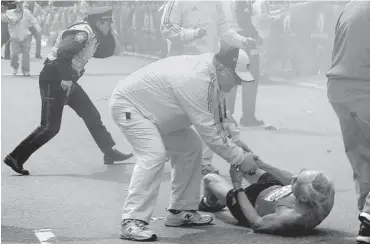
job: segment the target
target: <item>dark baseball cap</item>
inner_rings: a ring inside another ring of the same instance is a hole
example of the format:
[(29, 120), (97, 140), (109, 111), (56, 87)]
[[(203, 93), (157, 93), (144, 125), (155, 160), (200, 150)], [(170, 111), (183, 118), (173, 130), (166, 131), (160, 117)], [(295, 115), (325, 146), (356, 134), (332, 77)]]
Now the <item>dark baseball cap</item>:
[(250, 74), (249, 68), (250, 60), (248, 55), (244, 50), (237, 48), (232, 47), (224, 43), (221, 47), (220, 51), (215, 56), (218, 61), (226, 67), (234, 71), (237, 77), (241, 80), (245, 82), (252, 82), (255, 80), (251, 73)]

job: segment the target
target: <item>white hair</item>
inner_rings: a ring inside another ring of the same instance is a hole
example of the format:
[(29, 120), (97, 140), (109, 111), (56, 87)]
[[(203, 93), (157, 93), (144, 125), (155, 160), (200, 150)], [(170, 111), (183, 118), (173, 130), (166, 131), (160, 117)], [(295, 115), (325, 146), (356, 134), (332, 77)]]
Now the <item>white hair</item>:
[(310, 183), (305, 186), (305, 188), (309, 202), (315, 207), (319, 214), (323, 219), (328, 216), (333, 206), (333, 200), (335, 192), (334, 185), (330, 180), (324, 173), (318, 172)]

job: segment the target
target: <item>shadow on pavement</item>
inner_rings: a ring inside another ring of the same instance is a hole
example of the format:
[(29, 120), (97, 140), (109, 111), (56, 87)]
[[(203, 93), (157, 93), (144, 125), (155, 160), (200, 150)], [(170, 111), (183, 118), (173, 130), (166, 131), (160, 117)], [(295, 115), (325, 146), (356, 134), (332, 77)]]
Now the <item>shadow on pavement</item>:
[(1, 225), (1, 242), (19, 243), (23, 243), (27, 244), (32, 243), (39, 243), (39, 241), (35, 235), (33, 229), (26, 228), (15, 226), (9, 226)]
[(85, 243), (100, 243), (100, 241), (109, 241), (107, 240), (117, 241), (119, 237), (119, 235), (117, 234), (113, 235), (113, 233), (111, 236), (93, 237), (72, 237), (58, 236), (57, 239), (57, 243), (74, 243), (78, 242)]
[(315, 230), (308, 236), (286, 237), (253, 233), (249, 228), (233, 228), (209, 226), (202, 227), (195, 227), (199, 232), (189, 234), (185, 234), (179, 237), (172, 238), (170, 237), (159, 237), (159, 242), (184, 244), (205, 243), (222, 244), (231, 242), (235, 244), (240, 243), (266, 244), (267, 243), (282, 244), (289, 243), (300, 244), (298, 243), (311, 244), (323, 243), (328, 244), (342, 244), (353, 243), (355, 237), (349, 233), (328, 229), (319, 229)]
[[(108, 167), (106, 171), (94, 173), (89, 175), (77, 174), (32, 174), (32, 172), (30, 172), (30, 176), (27, 177), (69, 177), (83, 179), (103, 181), (121, 183), (127, 184), (130, 182), (132, 171), (133, 166), (131, 165), (130, 164), (131, 168), (127, 167), (117, 167), (120, 165), (113, 165)], [(171, 177), (171, 172), (164, 172), (162, 179), (162, 182), (170, 181)]]
[(294, 135), (307, 136), (327, 137), (341, 137), (340, 133), (330, 132), (319, 132), (306, 130), (300, 129), (279, 128), (276, 130), (270, 130), (266, 129), (263, 127), (244, 127), (240, 126), (240, 130), (243, 131), (247, 131), (252, 129), (256, 130), (255, 129), (265, 130), (267, 132), (278, 134)]

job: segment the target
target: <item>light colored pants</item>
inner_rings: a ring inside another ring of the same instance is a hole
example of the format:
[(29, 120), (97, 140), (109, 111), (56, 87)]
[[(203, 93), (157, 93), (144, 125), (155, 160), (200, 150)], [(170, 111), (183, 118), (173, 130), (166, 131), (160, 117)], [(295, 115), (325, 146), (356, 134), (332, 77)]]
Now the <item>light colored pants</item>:
[(202, 146), (202, 165), (212, 164), (213, 154), (213, 152), (209, 147), (203, 140), (201, 140)]
[(11, 38), (11, 66), (14, 70), (19, 68), (19, 55), (22, 54), (22, 72), (29, 72), (30, 70), (30, 52), (32, 36), (30, 35), (27, 37), (22, 41), (16, 40), (18, 39)]
[[(197, 210), (200, 196), (201, 172), (202, 148), (201, 140), (196, 132), (191, 128), (186, 129), (168, 134), (162, 135), (155, 124), (150, 120), (146, 118), (127, 101), (122, 98), (116, 99), (114, 95), (111, 100), (111, 112), (114, 120), (132, 146), (137, 160), (131, 179), (127, 197), (123, 209), (122, 219), (138, 219), (149, 223), (151, 217), (156, 205), (162, 176), (164, 171), (165, 161), (167, 154), (171, 159), (172, 170), (171, 179), (172, 189), (170, 197), (170, 202), (169, 209), (182, 210)], [(130, 113), (131, 119), (126, 118), (126, 112)]]
[(332, 79), (328, 81), (328, 96), (331, 104), (339, 119), (346, 154), (351, 164), (353, 171), (353, 177), (358, 198), (358, 208), (360, 212), (365, 212), (370, 214), (370, 128), (370, 81), (336, 80)]

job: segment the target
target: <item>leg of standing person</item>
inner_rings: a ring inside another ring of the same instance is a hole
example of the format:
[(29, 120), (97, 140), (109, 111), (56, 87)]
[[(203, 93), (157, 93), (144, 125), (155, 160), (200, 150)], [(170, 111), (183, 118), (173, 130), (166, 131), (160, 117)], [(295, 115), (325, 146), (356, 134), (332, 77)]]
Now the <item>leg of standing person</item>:
[[(1, 49), (5, 44), (5, 55), (4, 55), (6, 58), (6, 45), (8, 42), (10, 38), (9, 32), (8, 29), (8, 23), (6, 22), (1, 22)], [(10, 56), (10, 52), (9, 51), (8, 57)], [(3, 59), (3, 56), (2, 57)]]
[(113, 148), (116, 145), (111, 135), (103, 124), (101, 117), (99, 112), (91, 100), (86, 93), (79, 84), (76, 84), (74, 89), (70, 96), (68, 101), (68, 105), (75, 111), (80, 118), (82, 118), (90, 133), (98, 146), (104, 155), (104, 164), (112, 164), (116, 161), (123, 161), (132, 157), (134, 154), (124, 154)]
[(242, 83), (242, 106), (243, 114), (240, 120), (240, 125), (245, 126), (257, 126), (265, 124), (262, 120), (257, 120), (255, 115), (256, 109), (256, 103), (258, 90), (260, 71), (260, 59), (259, 55), (251, 55), (250, 71), (253, 76), (255, 80), (254, 82), (246, 83)]
[[(358, 208), (360, 212), (359, 218), (361, 222), (360, 232), (357, 240), (366, 243), (370, 243), (370, 168), (370, 106), (370, 85), (367, 81), (360, 82), (344, 80), (345, 81), (335, 80), (329, 80), (328, 85), (328, 96), (334, 110), (338, 116), (342, 133), (345, 151), (353, 169), (353, 177), (358, 198)], [(361, 91), (360, 95), (357, 91)]]
[[(126, 100), (122, 98), (118, 98), (113, 96), (111, 102), (111, 110), (113, 118), (132, 146), (134, 150), (137, 160), (130, 183), (129, 190), (123, 209), (121, 235), (121, 239), (142, 240), (152, 240), (156, 239), (156, 235), (148, 229), (149, 222), (157, 202), (161, 180), (164, 169), (165, 161), (167, 154), (171, 157), (171, 163), (173, 168), (171, 176), (172, 189), (170, 199), (169, 214), (166, 219), (166, 224), (172, 226), (178, 226), (186, 223), (193, 222), (202, 223), (206, 221), (211, 221), (210, 217), (202, 216), (195, 211), (198, 207), (201, 174), (200, 170), (201, 162), (201, 144), (200, 139), (196, 132), (192, 129), (186, 129), (169, 134), (162, 137), (157, 127), (153, 122), (146, 118)], [(191, 220), (184, 218), (185, 215), (191, 217)]]
[[(171, 159), (172, 169), (171, 179), (172, 189), (170, 197), (170, 204), (168, 208), (169, 212), (166, 218), (165, 223), (166, 226), (176, 227), (189, 224), (209, 224), (212, 220), (212, 216), (203, 216), (197, 213), (200, 193), (201, 177), (202, 145), (201, 140), (197, 132), (192, 128), (188, 128), (183, 130), (177, 131), (163, 137), (164, 144)], [(191, 220), (186, 218), (191, 215)]]
[(22, 72), (24, 76), (30, 76), (30, 53), (32, 36), (31, 35), (27, 37), (26, 37), (20, 44), (22, 56)]
[(59, 78), (52, 78), (52, 73), (56, 73), (56, 70), (48, 70), (44, 68), (40, 75), (39, 81), (40, 93), (42, 103), (41, 116), (41, 122), (39, 127), (38, 127), (14, 149), (4, 160), (5, 163), (18, 173), (25, 175), (29, 175), (29, 172), (23, 169), (23, 165), (32, 154), (55, 136), (59, 132), (60, 128), (64, 104), (65, 94), (59, 85), (60, 81)]
[(233, 116), (235, 111), (235, 107), (237, 92), (238, 88), (237, 86), (233, 87), (227, 96), (227, 108), (229, 112), (230, 112)]
[(20, 41), (13, 39), (11, 41), (11, 62), (10, 64), (12, 68), (12, 74), (15, 75), (17, 74), (19, 66), (19, 57), (21, 53), (21, 50)]
[(156, 240), (156, 235), (147, 228), (156, 205), (158, 197), (161, 180), (164, 170), (166, 155), (166, 150), (160, 133), (157, 127), (153, 122), (146, 118), (137, 110), (133, 106), (130, 102), (122, 98), (117, 98), (113, 96), (110, 105), (113, 119), (125, 136), (125, 137), (132, 146), (137, 160), (132, 174), (127, 196), (122, 210), (121, 235), (121, 239), (146, 240)]
[(4, 55), (4, 59), (9, 59), (7, 60), (11, 59), (11, 50), (10, 52), (11, 48), (11, 40), (9, 39), (7, 43), (5, 45)]
[(32, 34), (32, 35), (35, 39), (36, 45), (35, 57), (38, 59), (42, 59), (41, 54), (41, 33), (37, 32), (35, 28), (31, 27), (30, 30)]
[(218, 174), (220, 172), (217, 170), (212, 166), (213, 152), (206, 143), (202, 140), (201, 139), (202, 145), (202, 162), (201, 171), (203, 175), (205, 175), (209, 173), (214, 173)]

